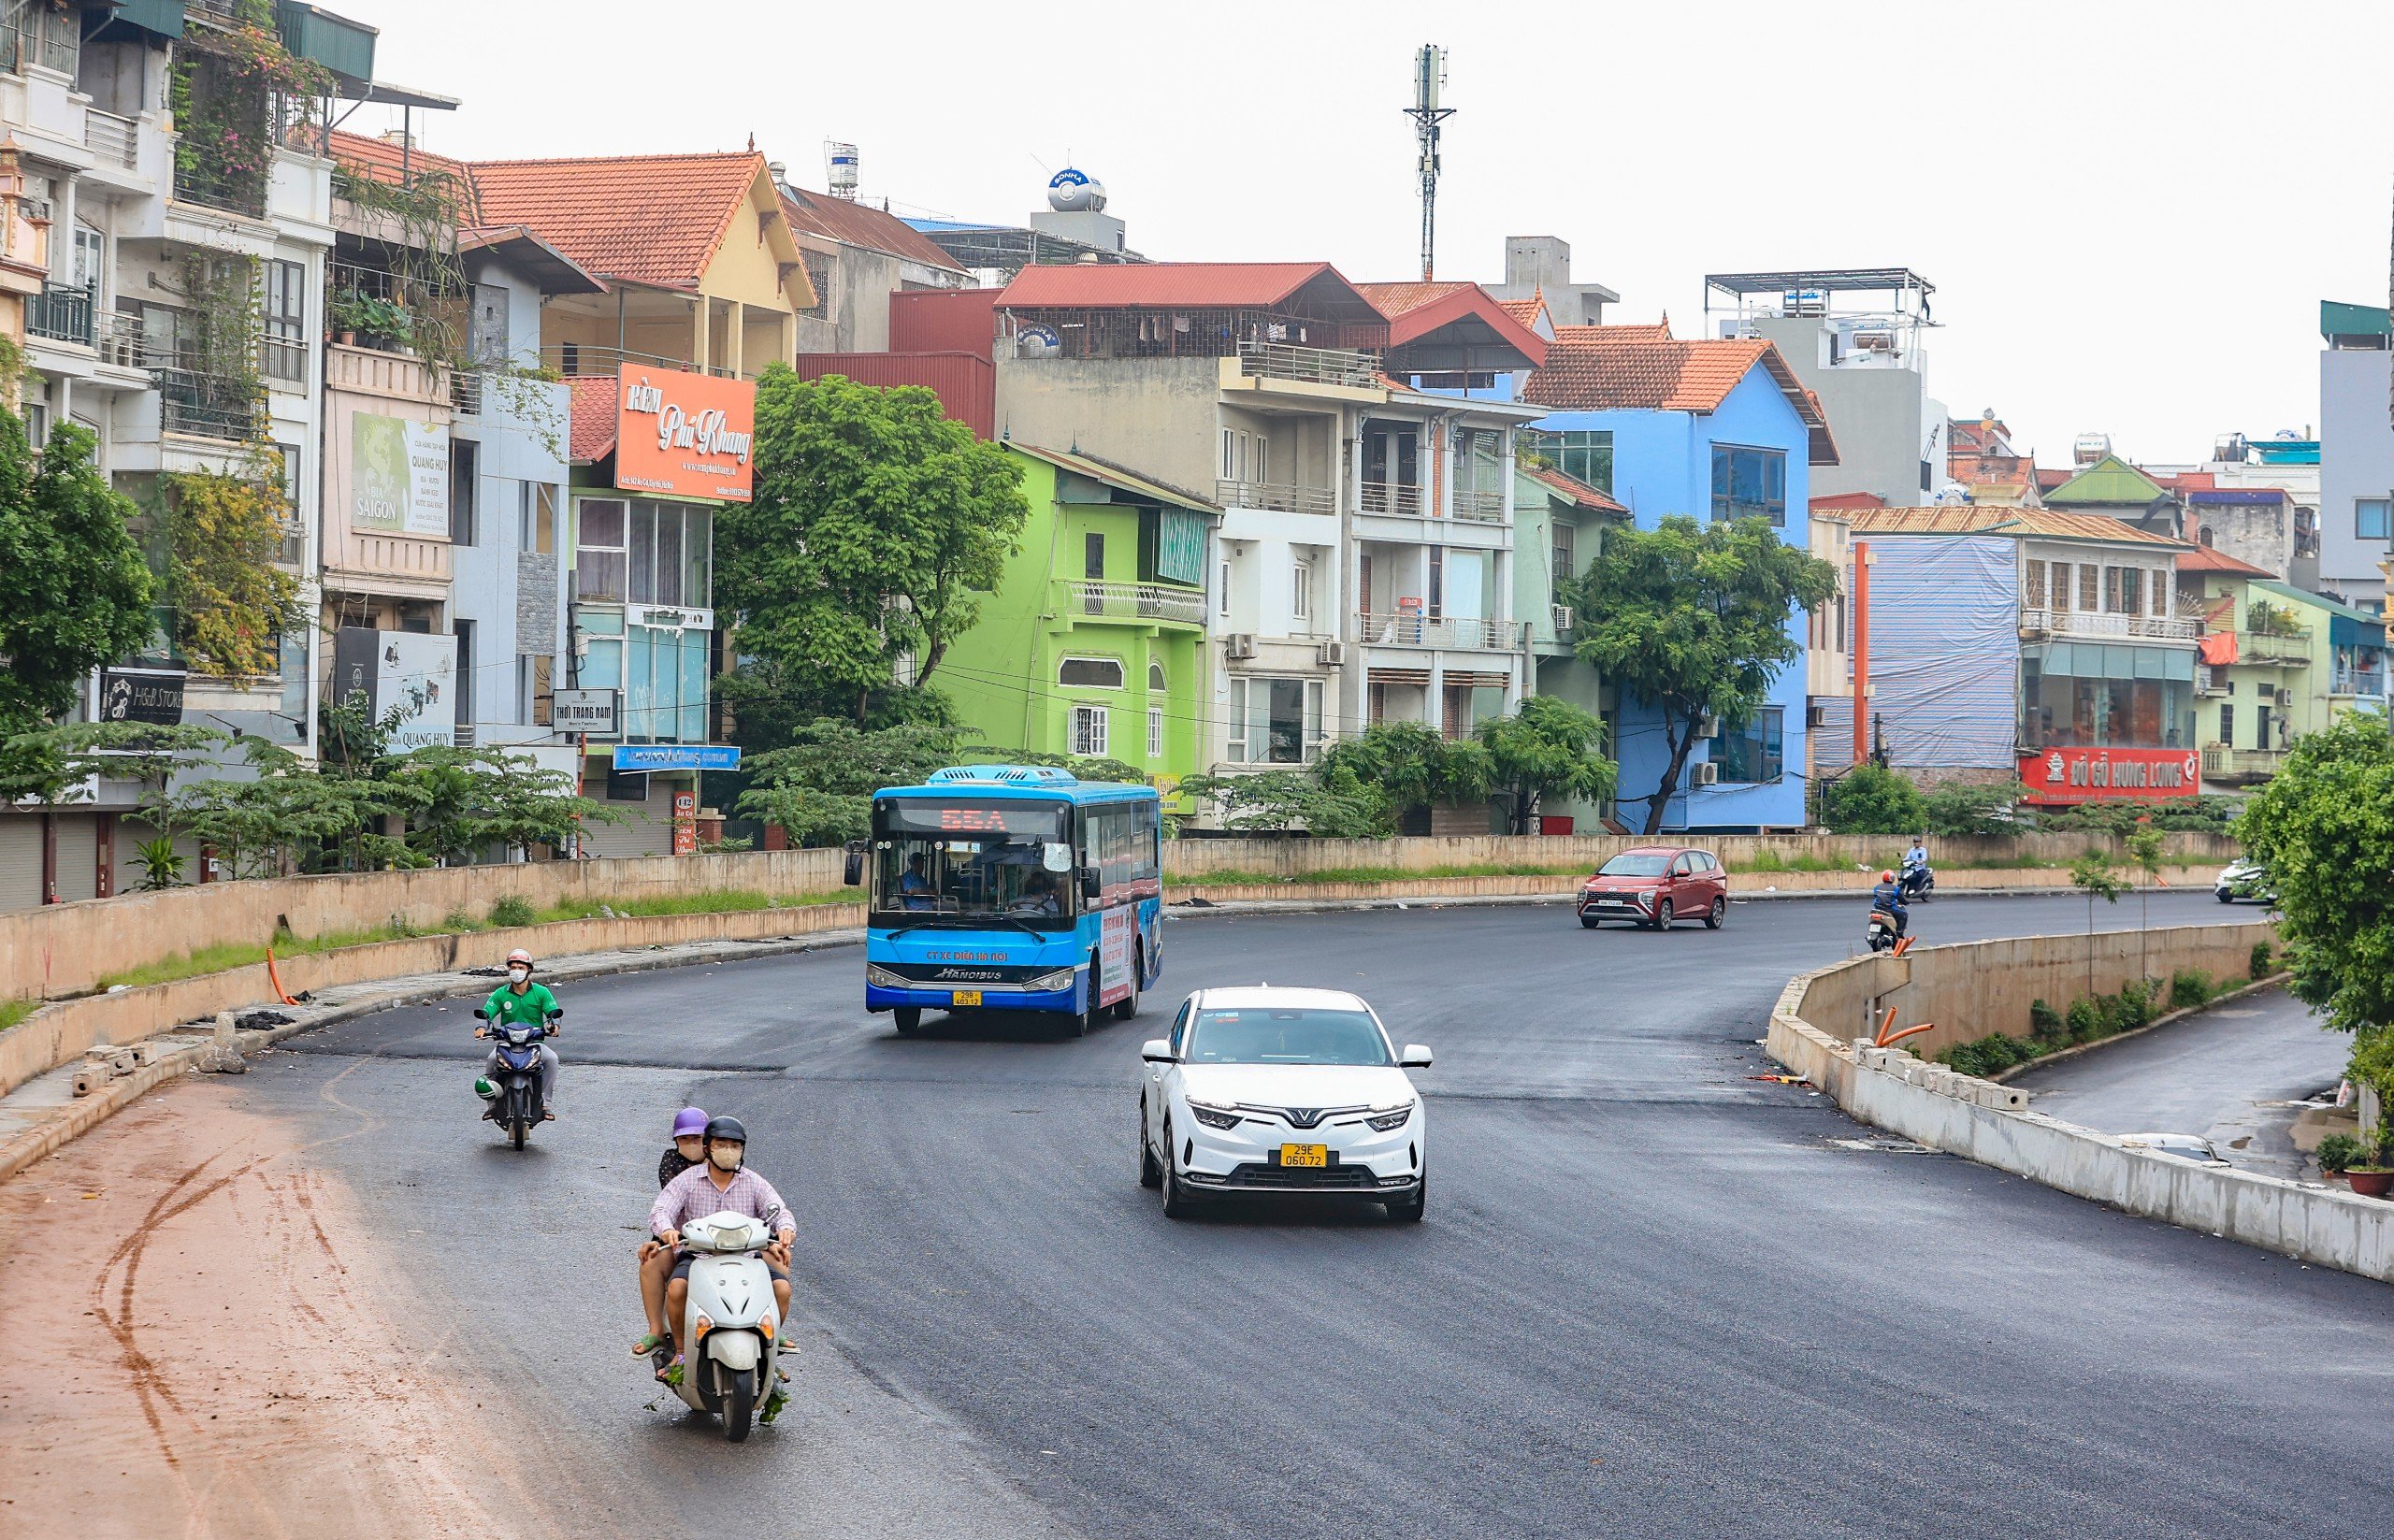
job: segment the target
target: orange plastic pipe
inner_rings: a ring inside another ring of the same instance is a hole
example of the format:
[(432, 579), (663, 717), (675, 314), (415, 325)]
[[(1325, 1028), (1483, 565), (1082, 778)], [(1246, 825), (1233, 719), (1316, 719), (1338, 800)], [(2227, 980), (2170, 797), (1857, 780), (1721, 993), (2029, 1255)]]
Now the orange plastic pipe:
[(269, 944), (267, 953), (267, 964), (269, 973), (269, 980), (279, 1002), (285, 1005), (295, 1005), (299, 1002), (285, 990), (280, 980), (273, 950)]
[(1874, 1045), (1883, 1046), (1888, 1040), (1886, 1035), (1893, 1027), (1897, 1008), (1892, 1006), (1887, 1008), (1874, 1038)]
[(1882, 1047), (1891, 1045), (1908, 1037), (1934, 1029), (1935, 1023), (1924, 1023), (1882, 1038), (1875, 1045)]

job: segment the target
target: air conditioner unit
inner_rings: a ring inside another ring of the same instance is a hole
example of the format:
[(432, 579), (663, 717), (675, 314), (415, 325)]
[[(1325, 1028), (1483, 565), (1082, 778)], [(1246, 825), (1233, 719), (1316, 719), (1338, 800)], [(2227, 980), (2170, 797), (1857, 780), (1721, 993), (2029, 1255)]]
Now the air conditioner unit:
[(1807, 705), (1806, 715), (1806, 725), (1808, 728), (1818, 728), (1825, 726), (1825, 707), (1817, 703)]
[(1342, 640), (1331, 640), (1320, 643), (1318, 649), (1318, 662), (1326, 667), (1342, 667), (1346, 664), (1348, 644)]
[(1226, 658), (1233, 660), (1252, 659), (1256, 654), (1256, 636), (1251, 633), (1231, 633), (1225, 639)]
[(1550, 605), (1551, 627), (1559, 635), (1568, 633), (1574, 629), (1574, 612), (1568, 605)]
[(1719, 766), (1709, 761), (1701, 761), (1689, 766), (1689, 778), (1691, 786), (1706, 786), (1717, 784), (1719, 777)]
[(1695, 737), (1699, 739), (1718, 739), (1720, 730), (1718, 718), (1709, 714), (1698, 719), (1695, 729)]

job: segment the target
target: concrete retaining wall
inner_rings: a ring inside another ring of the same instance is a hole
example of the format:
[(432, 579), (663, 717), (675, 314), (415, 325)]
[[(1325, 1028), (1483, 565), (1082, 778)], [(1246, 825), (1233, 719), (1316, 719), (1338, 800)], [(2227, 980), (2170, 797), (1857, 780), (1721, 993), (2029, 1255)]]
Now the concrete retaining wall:
[[(1883, 958), (1859, 958), (1798, 977), (1785, 989), (1770, 1021), (1767, 1052), (1862, 1121), (1934, 1147), (2114, 1207), (2321, 1264), (2394, 1283), (2394, 1203), (2240, 1170), (2206, 1166), (2126, 1148), (2116, 1139), (2024, 1109), (2024, 1093), (1923, 1062), (1903, 1049), (1871, 1049), (1821, 1022), (1883, 984), (1891, 965)], [(1964, 988), (1974, 977), (1994, 991), (2005, 962), (1983, 944), (1925, 950), (1903, 960), (1917, 968), (1932, 959), (1950, 987)], [(2036, 938), (2053, 950), (2043, 965), (2069, 970), (2068, 945), (2084, 938)], [(2263, 931), (2266, 926), (2190, 928), (2196, 932)], [(2171, 946), (2199, 951), (2192, 938)]]
[[(1577, 891), (1585, 876), (1574, 875), (1423, 878), (1355, 882), (1268, 882), (1168, 886), (1167, 898), (1201, 897), (1215, 902), (1269, 900), (1409, 899), (1426, 900), (1524, 896), (1562, 897)], [(1878, 871), (1813, 872), (1729, 872), (1732, 894), (1850, 893), (1859, 898), (1876, 884)], [(2070, 887), (2068, 872), (2057, 868), (1943, 871), (1939, 876), (1939, 893), (2045, 891)], [(2162, 882), (2172, 886), (2207, 886), (2216, 875), (2216, 866), (2164, 868)], [(1862, 921), (1857, 913), (1854, 930), (1859, 936)]]

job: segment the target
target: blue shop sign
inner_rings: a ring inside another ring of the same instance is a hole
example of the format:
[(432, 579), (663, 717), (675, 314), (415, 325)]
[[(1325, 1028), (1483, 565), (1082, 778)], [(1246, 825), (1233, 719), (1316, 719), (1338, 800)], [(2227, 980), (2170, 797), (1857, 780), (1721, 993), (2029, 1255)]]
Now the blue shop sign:
[(685, 770), (727, 770), (738, 768), (741, 753), (739, 746), (697, 744), (617, 744), (613, 747), (613, 768), (619, 772), (643, 772)]

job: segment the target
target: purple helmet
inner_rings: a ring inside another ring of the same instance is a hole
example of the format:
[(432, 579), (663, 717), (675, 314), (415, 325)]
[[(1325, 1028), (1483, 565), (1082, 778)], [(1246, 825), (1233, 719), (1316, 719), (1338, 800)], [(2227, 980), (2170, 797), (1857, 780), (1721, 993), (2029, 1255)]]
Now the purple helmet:
[(684, 1138), (703, 1136), (709, 1119), (708, 1115), (702, 1110), (693, 1107), (686, 1107), (678, 1114), (673, 1123), (672, 1137), (677, 1141)]

